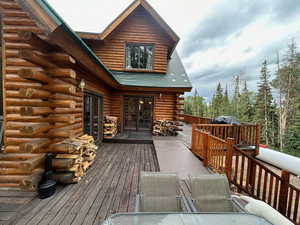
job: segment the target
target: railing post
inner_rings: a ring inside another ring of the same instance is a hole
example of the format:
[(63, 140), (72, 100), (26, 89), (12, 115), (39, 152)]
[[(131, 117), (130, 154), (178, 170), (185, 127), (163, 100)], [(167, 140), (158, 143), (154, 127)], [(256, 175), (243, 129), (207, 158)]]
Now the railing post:
[(209, 134), (206, 132), (204, 132), (203, 139), (203, 164), (206, 168), (208, 165), (208, 153), (207, 155), (208, 149), (208, 142)]
[(287, 206), (288, 194), (289, 183), (290, 177), (290, 173), (287, 171), (283, 170), (281, 174), (281, 182), (279, 196), (279, 201), (278, 210), (281, 214), (286, 215)]
[(191, 145), (192, 151), (194, 153), (196, 149), (196, 129), (197, 125), (194, 123), (192, 123), (192, 138), (191, 143), (192, 141)]
[(232, 167), (233, 151), (234, 139), (232, 138), (227, 138), (226, 143), (226, 150), (225, 167), (225, 172), (229, 182), (231, 182), (231, 173)]
[(261, 130), (260, 129), (260, 125), (258, 124), (256, 124), (256, 144), (255, 155), (256, 157), (259, 153), (260, 138)]

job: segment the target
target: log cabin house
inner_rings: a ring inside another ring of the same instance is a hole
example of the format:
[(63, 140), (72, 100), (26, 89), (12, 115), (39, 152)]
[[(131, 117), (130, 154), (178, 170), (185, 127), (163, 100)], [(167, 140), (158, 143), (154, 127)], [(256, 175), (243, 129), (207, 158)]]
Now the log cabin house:
[(119, 131), (133, 130), (138, 131), (151, 130), (153, 121), (161, 119), (175, 121), (179, 120), (183, 105), (181, 95), (186, 92), (191, 90), (191, 84), (176, 50), (176, 46), (180, 38), (145, 0), (136, 0), (130, 5), (101, 33), (74, 32), (45, 0), (0, 0), (2, 43), (3, 116), (4, 122), (4, 150), (0, 155), (0, 187), (10, 187), (32, 189), (41, 172), (40, 167), (44, 152), (65, 153), (69, 147), (58, 144), (65, 139), (87, 133), (93, 136), (95, 140), (101, 142), (103, 138), (103, 117), (108, 115), (117, 117), (119, 121)]

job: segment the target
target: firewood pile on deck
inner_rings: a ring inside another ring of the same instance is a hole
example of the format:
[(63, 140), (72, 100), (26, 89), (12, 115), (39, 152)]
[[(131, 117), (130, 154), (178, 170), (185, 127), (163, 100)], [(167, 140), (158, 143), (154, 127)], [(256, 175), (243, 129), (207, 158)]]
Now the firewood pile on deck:
[(155, 120), (153, 124), (153, 135), (156, 136), (175, 136), (179, 133), (176, 131), (180, 131), (181, 130), (178, 126), (182, 125), (178, 122), (169, 120)]
[(118, 132), (118, 119), (117, 117), (109, 116), (105, 116), (104, 121), (104, 138), (105, 138), (109, 139), (114, 137)]
[(92, 136), (84, 135), (77, 138), (71, 138), (57, 144), (56, 148), (62, 148), (66, 150), (66, 153), (57, 154), (53, 160), (52, 164), (55, 171), (54, 175), (54, 179), (63, 184), (75, 183), (81, 180), (81, 179), (85, 174), (88, 169), (93, 163), (96, 156), (97, 147), (94, 143), (94, 140)]

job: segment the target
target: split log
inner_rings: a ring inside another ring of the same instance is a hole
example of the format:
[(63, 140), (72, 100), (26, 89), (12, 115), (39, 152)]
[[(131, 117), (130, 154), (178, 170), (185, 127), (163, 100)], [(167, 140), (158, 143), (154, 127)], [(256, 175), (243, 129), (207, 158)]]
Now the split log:
[(76, 79), (76, 72), (74, 70), (70, 69), (54, 68), (56, 69), (49, 69), (46, 71), (48, 75), (49, 74), (52, 77), (69, 78)]
[(45, 99), (50, 97), (51, 96), (51, 92), (39, 89), (29, 88), (21, 88), (19, 91), (20, 96), (24, 97), (25, 98), (37, 98), (41, 99), (45, 98)]
[(51, 78), (41, 71), (36, 71), (29, 69), (21, 69), (18, 73), (18, 74), (21, 78), (34, 80), (39, 81), (45, 83), (50, 83), (52, 81)]
[(44, 115), (49, 114), (53, 112), (52, 109), (51, 109), (47, 107), (39, 107), (23, 106), (25, 107), (21, 107), (20, 112), (21, 115), (26, 116), (27, 116)]
[(50, 144), (51, 144), (51, 141), (49, 139), (45, 138), (43, 139), (33, 140), (33, 141), (26, 143), (21, 144), (20, 147), (20, 151), (25, 152), (29, 152), (31, 153), (36, 152), (36, 151), (46, 147)]

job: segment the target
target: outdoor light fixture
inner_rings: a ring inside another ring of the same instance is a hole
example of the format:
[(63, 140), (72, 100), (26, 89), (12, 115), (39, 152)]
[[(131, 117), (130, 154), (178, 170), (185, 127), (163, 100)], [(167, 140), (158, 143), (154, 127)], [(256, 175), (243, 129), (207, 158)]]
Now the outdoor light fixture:
[(84, 80), (82, 79), (79, 84), (79, 87), (83, 92), (86, 84)]
[(139, 101), (140, 104), (144, 104), (144, 101), (142, 100)]
[(160, 96), (161, 99), (162, 97), (162, 93), (161, 92), (159, 96)]

